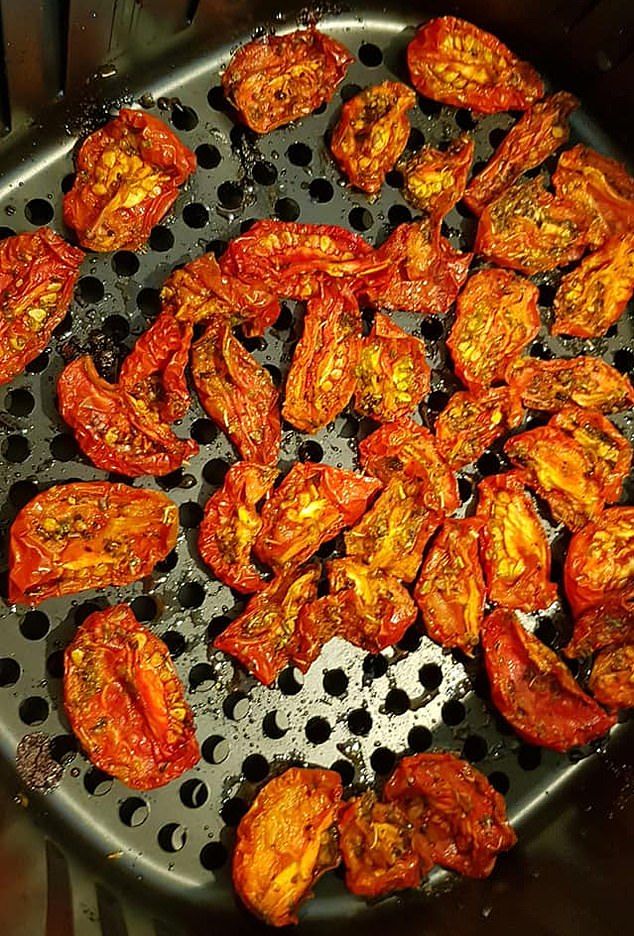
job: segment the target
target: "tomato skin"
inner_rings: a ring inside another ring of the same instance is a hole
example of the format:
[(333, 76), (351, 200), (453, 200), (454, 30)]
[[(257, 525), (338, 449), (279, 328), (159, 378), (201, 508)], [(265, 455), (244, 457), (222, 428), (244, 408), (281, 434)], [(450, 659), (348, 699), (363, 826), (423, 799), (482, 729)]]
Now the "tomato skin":
[(521, 738), (531, 744), (543, 746), (556, 751), (564, 752), (575, 746), (582, 745), (607, 733), (615, 722), (591, 697), (585, 694), (577, 684), (565, 664), (535, 636), (527, 632), (519, 623), (514, 613), (505, 609), (497, 609), (485, 619), (482, 631), (482, 644), (493, 704)]
[(84, 255), (82, 251), (68, 244), (51, 229), (43, 227), (34, 232), (6, 238), (0, 244), (0, 293), (3, 297), (0, 312), (0, 385), (12, 381), (47, 345), (54, 329), (63, 319), (70, 303)]
[(588, 242), (595, 247), (601, 246), (609, 236), (628, 233), (634, 224), (634, 180), (624, 165), (588, 147), (579, 144), (561, 154), (552, 181), (557, 193), (574, 203), (588, 218)]
[(546, 608), (558, 597), (556, 587), (550, 580), (550, 550), (543, 527), (533, 504), (517, 472), (484, 478), (478, 486), (478, 503), (475, 517), (483, 522), (480, 538), (481, 557), (490, 601), (511, 608), (529, 612)]
[(122, 363), (118, 384), (136, 400), (139, 411), (146, 409), (157, 414), (162, 421), (168, 424), (182, 418), (188, 410), (190, 401), (185, 370), (188, 362), (193, 332), (191, 323), (178, 321), (170, 312), (161, 312), (152, 324), (137, 340), (132, 350)]
[(264, 134), (309, 114), (331, 99), (354, 59), (344, 46), (314, 28), (298, 30), (282, 36), (269, 35), (242, 45), (232, 57), (222, 77), (222, 85), (225, 95), (245, 124), (258, 133)]
[(423, 621), (428, 635), (443, 647), (458, 648), (470, 656), (478, 642), (481, 623), (483, 618), (486, 590), (479, 555), (479, 533), (483, 523), (481, 519), (470, 518), (457, 520), (446, 520), (435, 538), (422, 566), (414, 592), (414, 598), (423, 615)]
[(608, 503), (618, 501), (621, 495), (623, 484), (630, 472), (632, 461), (632, 447), (629, 442), (608, 419), (598, 412), (573, 406), (563, 407), (550, 421), (549, 425), (563, 432), (583, 448), (585, 454), (592, 467), (592, 477), (597, 482), (603, 499)]
[(159, 476), (171, 473), (199, 451), (195, 440), (178, 438), (165, 423), (160, 422), (151, 411), (143, 410), (133, 398), (118, 386), (109, 383), (100, 377), (90, 356), (84, 356), (76, 359), (65, 367), (57, 382), (58, 409), (62, 417), (73, 430), (80, 449), (99, 468), (133, 477), (149, 474)]
[(300, 564), (310, 557), (325, 541), (333, 538), (347, 526), (353, 525), (366, 510), (369, 502), (382, 486), (378, 480), (350, 471), (323, 464), (295, 463), (282, 482), (272, 493), (261, 512), (262, 528), (255, 542), (255, 554), (259, 560), (275, 568)]
[(467, 276), (473, 255), (455, 250), (447, 239), (440, 234), (439, 223), (424, 219), (399, 225), (375, 253), (378, 267), (387, 268), (385, 275), (368, 279), (361, 291), (366, 294), (370, 302), (378, 307), (421, 313), (444, 314), (454, 301)]
[(425, 506), (432, 512), (443, 514), (451, 514), (459, 507), (460, 501), (455, 477), (431, 432), (407, 417), (384, 424), (359, 443), (360, 465), (364, 470), (386, 484), (393, 478), (411, 479), (421, 482), (420, 496)]
[(531, 179), (519, 179), (483, 209), (476, 234), (475, 253), (499, 266), (516, 270), (529, 275), (549, 271), (577, 260), (582, 256), (587, 245), (587, 216), (572, 202), (554, 195), (547, 190), (541, 177)]
[(607, 240), (600, 249), (584, 258), (578, 267), (564, 276), (555, 296), (554, 305), (555, 319), (551, 332), (555, 335), (568, 335), (585, 338), (600, 337), (620, 318), (634, 292), (634, 231), (627, 234), (617, 235)]
[(243, 459), (260, 464), (273, 464), (277, 462), (281, 438), (281, 420), (279, 406), (279, 395), (267, 370), (247, 351), (233, 334), (229, 322), (216, 316), (208, 322), (205, 334), (193, 345), (191, 363), (193, 380), (202, 406), (214, 423), (225, 432)]
[(366, 87), (343, 105), (339, 119), (333, 131), (330, 148), (336, 163), (354, 187), (369, 194), (378, 193), (385, 181), (386, 175), (393, 167), (406, 146), (410, 130), (407, 113), (416, 103), (416, 95), (410, 88), (399, 82), (386, 81), (378, 85)]
[(87, 249), (104, 252), (122, 249), (137, 250), (144, 245), (151, 230), (167, 213), (178, 196), (179, 188), (196, 169), (196, 157), (161, 120), (142, 111), (123, 108), (118, 116), (84, 139), (76, 159), (77, 174), (72, 189), (64, 196), (63, 205), (64, 222), (75, 231), (80, 244)]
[(18, 514), (11, 527), (9, 549), (9, 598), (11, 603), (34, 605), (48, 598), (111, 585), (125, 585), (149, 575), (156, 563), (164, 559), (175, 545), (178, 531), (178, 511), (176, 505), (164, 494), (116, 483), (93, 481), (56, 485), (36, 495)]
[(415, 623), (417, 611), (410, 594), (394, 576), (372, 568), (362, 560), (348, 556), (327, 562), (329, 594), (303, 606), (298, 621), (298, 648), (293, 662), (305, 673), (319, 655), (323, 647), (334, 637), (340, 637), (370, 653), (378, 653), (401, 640), (407, 629)]
[(422, 859), (470, 877), (486, 878), (493, 870), (498, 852), (510, 849), (518, 840), (507, 820), (504, 799), (480, 772), (465, 761), (447, 753), (431, 753), (402, 758), (385, 786), (384, 801), (401, 807), (414, 829), (413, 845)]
[(567, 598), (575, 617), (603, 603), (613, 597), (622, 602), (628, 602), (634, 600), (634, 507), (617, 506), (606, 509), (598, 517), (572, 536), (564, 565), (564, 587)]
[(102, 611), (91, 613), (79, 628), (64, 654), (64, 706), (72, 728), (92, 763), (133, 789), (150, 790), (167, 784), (200, 761), (200, 752), (196, 738), (193, 714), (185, 699), (185, 692), (171, 660), (167, 646), (147, 628), (139, 623), (127, 605), (120, 604)]
[(251, 550), (262, 524), (256, 505), (270, 490), (277, 475), (277, 469), (247, 462), (240, 462), (231, 466), (220, 489), (208, 500), (199, 529), (198, 546), (201, 556), (216, 578), (234, 589), (246, 594), (263, 590), (267, 584), (251, 559)]
[(244, 283), (235, 277), (223, 273), (213, 253), (206, 253), (170, 274), (161, 291), (162, 307), (178, 320), (194, 324), (216, 316), (224, 317), (234, 325), (240, 324), (246, 336), (262, 335), (267, 327), (273, 325), (279, 315), (280, 305), (275, 295), (254, 283)]
[(312, 887), (323, 874), (339, 864), (337, 821), (342, 795), (341, 779), (335, 771), (313, 768), (292, 767), (270, 781), (260, 790), (250, 808), (238, 825), (232, 867), (233, 885), (246, 907), (269, 925), (278, 927), (298, 922), (297, 910), (302, 902), (310, 897)]
[(435, 435), (441, 451), (452, 469), (457, 470), (477, 460), (495, 440), (521, 424), (524, 414), (519, 394), (510, 387), (494, 387), (479, 393), (463, 392), (454, 393), (445, 408), (439, 415), (435, 424)]
[(370, 336), (361, 339), (354, 394), (354, 408), (360, 415), (369, 417), (381, 422), (389, 421), (409, 415), (429, 392), (430, 384), (430, 369), (425, 359), (425, 344), (397, 326), (386, 316), (377, 311)]
[(571, 658), (582, 658), (590, 656), (597, 651), (610, 647), (634, 644), (634, 608), (630, 605), (634, 595), (622, 597), (608, 594), (604, 603), (591, 607), (580, 614), (575, 620), (572, 638), (563, 651), (565, 655)]
[(339, 818), (340, 845), (343, 862), (346, 868), (345, 885), (351, 893), (371, 899), (408, 888), (414, 888), (419, 885), (423, 875), (431, 868), (431, 862), (424, 862), (412, 846), (412, 832), (405, 813), (396, 804), (380, 802), (371, 791), (345, 802)]
[(502, 383), (509, 365), (518, 358), (522, 350), (538, 333), (541, 322), (537, 305), (538, 289), (533, 283), (508, 270), (484, 269), (471, 276), (457, 299), (456, 318), (447, 342), (457, 375), (471, 391), (480, 391), (496, 383)]
[(439, 223), (463, 196), (466, 188), (468, 175), (473, 160), (474, 148), (473, 140), (465, 134), (453, 141), (445, 151), (440, 151), (428, 145), (424, 146), (401, 167), (404, 181), (402, 192), (406, 200), (415, 207), (429, 215), (433, 222)]
[(634, 642), (620, 647), (612, 646), (600, 651), (594, 662), (589, 681), (589, 688), (596, 700), (607, 707), (615, 709), (622, 709), (634, 706)]
[(407, 49), (407, 60), (411, 81), (419, 93), (427, 97), (459, 108), (463, 106), (477, 113), (488, 114), (511, 110), (525, 110), (544, 95), (543, 82), (531, 65), (518, 59), (501, 41), (491, 34), (462, 19), (445, 15), (431, 20), (420, 27)]
[(320, 567), (316, 563), (299, 568), (284, 568), (262, 589), (251, 598), (246, 608), (214, 641), (213, 647), (235, 657), (254, 676), (265, 685), (270, 685), (284, 668), (294, 661), (298, 644), (297, 623), (302, 607), (316, 598)]
[(558, 92), (532, 106), (509, 131), (484, 168), (470, 183), (464, 197), (464, 202), (474, 214), (480, 215), (485, 206), (500, 195), (525, 172), (540, 165), (545, 159), (567, 142), (569, 134), (568, 116), (579, 106), (579, 101), (572, 95), (566, 92)]
[(634, 403), (634, 389), (628, 379), (598, 357), (580, 356), (576, 358), (547, 361), (525, 358), (517, 361), (509, 367), (506, 376), (507, 382), (519, 391), (526, 408), (555, 412), (572, 403), (584, 408), (597, 410), (604, 414), (611, 414), (631, 407)]
[(380, 570), (406, 582), (411, 582), (415, 577), (422, 560), (424, 548), (441, 521), (443, 515), (429, 509), (425, 501), (427, 494), (421, 481), (393, 477), (374, 503), (353, 528), (344, 535), (347, 555), (366, 562), (373, 570)]
[(361, 319), (358, 304), (350, 288), (332, 281), (320, 283), (318, 294), (308, 300), (302, 335), (295, 349), (292, 362), (287, 376), (282, 414), (285, 419), (300, 431), (312, 433), (329, 424), (348, 404), (354, 391), (360, 351)]
[(385, 269), (389, 261), (381, 256), (360, 236), (338, 226), (280, 221), (270, 219), (258, 221), (246, 232), (231, 240), (220, 261), (222, 273), (238, 278), (245, 283), (256, 284), (280, 297), (299, 300), (308, 299), (319, 291), (321, 277), (351, 278), (353, 285), (357, 276), (363, 274), (364, 278)]
[(510, 438), (504, 446), (504, 452), (513, 464), (518, 468), (521, 479), (547, 501), (555, 519), (563, 523), (572, 530), (580, 529), (586, 522), (599, 514), (604, 504), (602, 489), (594, 469), (594, 461), (583, 447), (571, 436), (549, 424)]

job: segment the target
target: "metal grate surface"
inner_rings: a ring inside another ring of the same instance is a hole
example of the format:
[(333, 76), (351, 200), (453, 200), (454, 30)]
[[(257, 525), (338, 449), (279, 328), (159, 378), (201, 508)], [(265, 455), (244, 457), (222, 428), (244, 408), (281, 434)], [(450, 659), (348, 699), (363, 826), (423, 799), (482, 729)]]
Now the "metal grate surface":
[[(208, 653), (208, 643), (244, 606), (244, 600), (208, 576), (195, 548), (203, 507), (236, 457), (229, 443), (206, 418), (195, 400), (178, 433), (192, 433), (202, 448), (187, 467), (163, 479), (136, 479), (134, 485), (165, 489), (180, 507), (181, 531), (176, 549), (149, 579), (129, 587), (51, 601), (28, 613), (0, 607), (0, 746), (2, 758), (13, 765), (18, 741), (29, 730), (49, 732), (65, 771), (61, 785), (44, 803), (66, 842), (84, 842), (96, 857), (110, 856), (119, 871), (170, 896), (211, 907), (233, 906), (228, 862), (234, 830), (260, 782), (295, 761), (338, 769), (347, 787), (379, 783), (402, 754), (444, 747), (474, 762), (506, 796), (512, 820), (536, 805), (584, 753), (560, 756), (522, 744), (491, 710), (481, 666), (443, 651), (414, 626), (398, 647), (372, 657), (338, 640), (330, 644), (305, 678), (293, 670), (284, 671), (274, 688), (265, 689), (219, 652)], [(404, 22), (362, 20), (351, 16), (326, 20), (324, 26), (358, 56), (338, 94), (323, 112), (257, 140), (233, 122), (223, 106), (218, 73), (230, 50), (168, 77), (161, 88), (137, 89), (134, 98), (169, 121), (198, 157), (198, 170), (168, 218), (152, 232), (147, 252), (88, 256), (72, 306), (48, 350), (0, 394), (2, 519), (5, 530), (20, 507), (39, 490), (62, 481), (108, 477), (85, 461), (56, 411), (53, 387), (63, 364), (62, 350), (72, 335), (81, 345), (96, 328), (104, 367), (130, 346), (158, 312), (159, 288), (171, 270), (209, 249), (217, 253), (253, 219), (267, 217), (340, 224), (360, 232), (373, 244), (382, 242), (395, 225), (411, 218), (393, 173), (376, 202), (351, 191), (340, 178), (323, 142), (342, 102), (362, 86), (404, 75), (403, 53), (412, 31)], [(77, 752), (60, 704), (62, 650), (89, 612), (120, 600), (130, 601), (135, 614), (167, 642), (194, 709), (202, 752), (201, 764), (167, 787), (148, 794), (133, 793), (96, 770)], [(62, 233), (61, 196), (71, 181), (73, 139), (68, 135), (42, 157), (36, 151), (17, 187), (0, 189), (1, 237), (49, 223)], [(475, 136), (477, 163), (487, 159), (512, 121), (508, 114), (473, 119), (470, 114), (421, 99), (411, 116), (410, 148), (444, 144), (466, 129)], [(358, 442), (370, 427), (346, 412), (312, 438), (285, 427), (281, 469), (300, 458), (354, 467)], [(433, 375), (432, 391), (419, 416), (429, 427), (458, 383), (449, 371), (445, 342), (453, 317), (397, 315), (398, 324), (425, 340)], [(624, 318), (603, 340), (553, 340), (544, 326), (529, 352), (538, 358), (587, 352), (599, 354), (625, 374), (634, 372), (630, 324)], [(275, 328), (246, 346), (282, 381), (299, 333), (302, 304), (286, 303)], [(460, 475), (462, 511), (470, 512), (478, 479), (507, 467), (497, 447)], [(342, 883), (331, 875), (306, 913), (316, 920), (334, 903), (346, 915), (362, 904), (344, 893)], [(566, 641), (570, 624), (557, 608), (532, 620), (540, 637), (555, 649)], [(454, 209), (446, 220), (446, 234), (463, 250), (472, 244), (475, 221)], [(573, 138), (606, 148), (606, 142), (582, 112), (573, 117)], [(537, 277), (544, 324), (548, 321), (558, 274)], [(553, 541), (555, 575), (559, 574), (566, 534), (543, 516)], [(623, 415), (614, 422), (632, 438), (634, 418)], [(444, 886), (448, 875), (438, 872), (429, 886)], [(339, 548), (336, 541), (319, 551), (325, 558)]]

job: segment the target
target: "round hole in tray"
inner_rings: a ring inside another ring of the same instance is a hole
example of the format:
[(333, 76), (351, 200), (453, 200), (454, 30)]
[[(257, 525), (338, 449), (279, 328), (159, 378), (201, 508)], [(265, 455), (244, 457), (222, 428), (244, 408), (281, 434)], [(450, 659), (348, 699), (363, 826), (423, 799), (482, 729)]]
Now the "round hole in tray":
[(28, 640), (39, 640), (46, 636), (49, 630), (50, 624), (47, 615), (40, 611), (29, 611), (24, 616), (20, 624), (20, 630), (23, 636)]
[(157, 836), (158, 844), (163, 851), (170, 853), (175, 853), (181, 850), (185, 846), (187, 839), (187, 830), (181, 825), (177, 823), (168, 823), (160, 828)]
[(406, 692), (402, 689), (394, 688), (389, 691), (385, 701), (385, 708), (390, 714), (401, 715), (410, 709), (410, 701)]
[(396, 762), (396, 754), (388, 748), (384, 747), (378, 747), (372, 754), (370, 758), (370, 762), (373, 769), (378, 775), (386, 775), (391, 772)]
[(228, 741), (223, 736), (215, 735), (205, 739), (201, 747), (202, 758), (210, 764), (217, 765), (225, 761), (229, 755), (230, 750)]
[(289, 721), (287, 715), (282, 711), (274, 711), (266, 714), (263, 720), (262, 725), (263, 732), (266, 737), (277, 740), (283, 737), (289, 729)]
[(6, 438), (2, 444), (2, 453), (6, 461), (14, 463), (22, 463), (29, 457), (30, 451), (30, 447), (28, 439), (24, 436), (20, 435), (11, 435)]
[(205, 588), (201, 583), (195, 582), (187, 582), (179, 588), (178, 595), (179, 602), (182, 608), (187, 609), (193, 609), (201, 606), (205, 597)]
[(242, 772), (245, 779), (252, 783), (258, 783), (264, 780), (267, 776), (269, 772), (269, 765), (265, 757), (260, 754), (256, 753), (248, 756), (242, 763)]
[(464, 706), (459, 700), (450, 700), (443, 704), (441, 711), (442, 721), (449, 726), (455, 726), (461, 723), (464, 719), (466, 715), (466, 711)]
[(383, 676), (387, 672), (388, 666), (388, 660), (380, 653), (378, 654), (368, 654), (363, 661), (363, 673), (370, 679), (377, 679)]
[(296, 221), (300, 215), (300, 207), (298, 203), (295, 199), (285, 196), (277, 200), (274, 207), (275, 216), (280, 220), (289, 222)]
[(5, 409), (11, 415), (18, 417), (26, 416), (31, 413), (35, 405), (35, 400), (31, 392), (25, 388), (15, 388), (7, 393), (5, 400)]
[(130, 606), (134, 614), (138, 621), (143, 622), (153, 621), (157, 615), (157, 605), (156, 601), (152, 596), (146, 595), (140, 595), (133, 599)]
[(131, 277), (138, 271), (140, 264), (138, 257), (133, 252), (126, 250), (119, 250), (112, 258), (112, 268), (118, 276), (125, 277)]
[(47, 225), (52, 219), (54, 215), (54, 209), (50, 202), (44, 199), (39, 198), (35, 198), (26, 203), (25, 210), (25, 215), (29, 223), (38, 226)]
[(30, 696), (22, 701), (19, 707), (19, 713), (21, 721), (25, 724), (30, 726), (39, 725), (45, 722), (49, 714), (49, 704), (47, 700), (39, 696)]
[(411, 751), (415, 753), (422, 753), (429, 749), (432, 745), (433, 737), (429, 729), (424, 726), (415, 726), (408, 732), (408, 745)]
[(312, 159), (312, 149), (306, 144), (302, 142), (295, 142), (288, 147), (286, 155), (288, 159), (294, 166), (305, 167), (309, 165)]
[(334, 187), (328, 180), (321, 178), (313, 179), (309, 186), (309, 194), (312, 200), (324, 204), (332, 200), (334, 193)]
[(226, 825), (233, 827), (237, 826), (242, 818), (248, 810), (248, 805), (245, 800), (240, 797), (232, 797), (225, 802), (221, 809), (221, 815)]
[(488, 779), (492, 786), (500, 793), (504, 795), (510, 790), (510, 780), (507, 774), (501, 771), (494, 771), (488, 775)]
[(60, 679), (63, 677), (64, 667), (64, 654), (62, 650), (55, 650), (47, 657), (46, 666), (47, 672), (50, 677), (56, 679)]
[(165, 252), (171, 249), (174, 244), (174, 236), (171, 230), (164, 226), (158, 225), (153, 228), (150, 234), (149, 241), (149, 245), (152, 250), (159, 252)]
[(351, 83), (347, 83), (341, 87), (340, 94), (342, 101), (346, 102), (355, 96), (361, 91), (361, 87), (357, 84)]
[(200, 863), (206, 870), (213, 871), (218, 870), (227, 862), (228, 856), (227, 848), (220, 842), (210, 842), (203, 847), (200, 852)]
[(486, 740), (482, 736), (476, 735), (469, 735), (464, 741), (462, 753), (462, 757), (471, 762), (476, 763), (482, 760), (487, 756), (488, 750), (488, 746)]
[(122, 823), (127, 827), (134, 828), (143, 824), (148, 818), (150, 810), (148, 803), (138, 796), (133, 796), (125, 799), (121, 804), (119, 808), (119, 816)]
[(274, 185), (277, 181), (278, 175), (277, 169), (273, 163), (264, 160), (255, 163), (252, 173), (254, 181), (259, 185), (268, 186)]
[(367, 67), (377, 67), (383, 63), (383, 54), (381, 50), (377, 45), (365, 41), (359, 48), (358, 53), (359, 61)]
[(207, 786), (201, 779), (193, 778), (186, 781), (181, 785), (179, 793), (181, 801), (186, 807), (192, 809), (199, 808), (205, 804), (209, 797), (209, 791)]
[(189, 672), (189, 684), (192, 691), (195, 691), (200, 688), (207, 689), (215, 680), (215, 674), (213, 669), (209, 663), (201, 662), (194, 665)]
[(360, 736), (365, 736), (370, 732), (372, 725), (372, 718), (369, 712), (365, 709), (358, 708), (352, 711), (348, 716), (347, 722), (350, 731), (354, 734)]
[(180, 104), (176, 104), (172, 107), (171, 118), (172, 123), (176, 129), (187, 132), (192, 130), (198, 125), (199, 121), (198, 115), (192, 107)]
[(350, 761), (343, 759), (339, 759), (332, 764), (330, 769), (331, 769), (339, 773), (344, 787), (354, 783), (355, 771), (354, 765)]
[(147, 287), (141, 290), (137, 295), (136, 302), (137, 306), (147, 319), (153, 319), (157, 317), (161, 310), (161, 302), (159, 289)]
[(161, 638), (168, 648), (171, 658), (175, 660), (182, 655), (186, 648), (186, 639), (182, 634), (175, 630), (171, 630), (164, 633)]
[(419, 671), (419, 679), (424, 688), (432, 690), (436, 689), (441, 685), (443, 676), (441, 668), (436, 664), (424, 664)]
[(214, 458), (207, 461), (203, 467), (202, 473), (204, 480), (210, 484), (216, 486), (221, 486), (230, 467), (230, 463), (224, 459), (218, 458)]
[(15, 685), (19, 679), (21, 671), (19, 663), (13, 659), (8, 657), (0, 658), (0, 687), (7, 687)]
[(349, 680), (345, 672), (341, 669), (332, 669), (325, 672), (323, 678), (323, 687), (327, 694), (337, 697), (343, 695), (347, 691)]
[(200, 203), (192, 203), (184, 206), (182, 214), (183, 220), (187, 226), (193, 229), (201, 229), (206, 226), (209, 220), (209, 213), (206, 207)]
[(112, 777), (95, 767), (91, 767), (84, 776), (84, 787), (89, 794), (95, 796), (104, 796), (111, 790), (113, 782)]
[(310, 742), (317, 745), (326, 742), (330, 736), (332, 729), (329, 723), (325, 718), (318, 716), (314, 716), (308, 720), (305, 729), (306, 736)]

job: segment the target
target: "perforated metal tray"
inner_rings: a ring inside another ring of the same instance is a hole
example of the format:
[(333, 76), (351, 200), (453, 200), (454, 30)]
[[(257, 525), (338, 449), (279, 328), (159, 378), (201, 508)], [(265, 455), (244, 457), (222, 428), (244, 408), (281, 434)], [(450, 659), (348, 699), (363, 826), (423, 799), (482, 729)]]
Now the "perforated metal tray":
[[(206, 418), (195, 399), (178, 432), (198, 439), (201, 453), (184, 469), (164, 479), (139, 478), (133, 485), (165, 489), (180, 507), (181, 531), (176, 549), (150, 578), (127, 588), (49, 601), (33, 612), (0, 607), (0, 756), (11, 769), (19, 740), (29, 731), (47, 731), (65, 771), (61, 785), (45, 799), (28, 794), (29, 805), (62, 848), (80, 853), (100, 877), (146, 900), (147, 920), (160, 915), (172, 935), (191, 918), (222, 921), (226, 932), (244, 933), (258, 928), (233, 901), (228, 862), (235, 827), (261, 782), (295, 761), (339, 770), (348, 790), (381, 783), (401, 754), (439, 748), (454, 751), (475, 763), (504, 795), (521, 838), (527, 814), (541, 809), (588, 751), (561, 756), (522, 744), (490, 707), (482, 666), (446, 652), (425, 637), (419, 622), (397, 647), (372, 657), (338, 640), (330, 644), (305, 678), (286, 670), (273, 688), (264, 688), (217, 651), (208, 651), (209, 642), (244, 606), (244, 600), (209, 576), (196, 551), (197, 528), (205, 504), (236, 457), (229, 443)], [(152, 232), (147, 252), (87, 256), (71, 310), (48, 348), (0, 395), (2, 519), (5, 532), (19, 508), (38, 491), (58, 482), (108, 477), (81, 457), (55, 406), (55, 382), (73, 342), (91, 345), (106, 372), (159, 312), (159, 288), (171, 270), (209, 249), (217, 253), (254, 218), (271, 217), (340, 224), (361, 232), (373, 245), (382, 242), (395, 225), (411, 218), (394, 173), (375, 202), (351, 191), (340, 177), (324, 144), (342, 101), (357, 89), (389, 77), (405, 79), (403, 52), (413, 32), (412, 21), (343, 15), (326, 19), (322, 25), (358, 56), (338, 94), (323, 112), (261, 138), (234, 124), (223, 103), (218, 77), (231, 49), (224, 47), (125, 96), (168, 120), (198, 157), (198, 171), (179, 197), (172, 215)], [(195, 713), (203, 759), (198, 766), (164, 789), (137, 795), (99, 772), (77, 751), (61, 706), (62, 652), (78, 624), (93, 610), (123, 600), (168, 643)], [(47, 224), (64, 233), (60, 197), (72, 181), (74, 140), (103, 120), (103, 109), (89, 106), (67, 134), (45, 142), (0, 182), (1, 236)], [(303, 916), (315, 933), (362, 918), (364, 926), (387, 925), (428, 905), (428, 896), (451, 887), (451, 875), (435, 871), (421, 893), (406, 894), (372, 909), (346, 893), (336, 874), (323, 881)], [(411, 115), (410, 147), (442, 145), (466, 129), (476, 138), (476, 165), (487, 159), (513, 120), (510, 115), (479, 117), (421, 99)], [(544, 326), (529, 352), (537, 357), (598, 353), (624, 373), (634, 373), (631, 324), (625, 316), (604, 340), (588, 341), (551, 339), (546, 328), (558, 273), (537, 277)], [(284, 427), (281, 469), (301, 458), (354, 467), (358, 441), (370, 427), (346, 412), (312, 438)], [(445, 342), (453, 317), (395, 315), (403, 328), (424, 338), (433, 372), (432, 391), (419, 417), (429, 427), (457, 384), (449, 369)], [(280, 382), (288, 369), (301, 317), (301, 304), (286, 303), (274, 329), (246, 345)], [(477, 480), (507, 466), (498, 446), (459, 476), (463, 513), (472, 510)], [(558, 608), (525, 620), (549, 646), (562, 647), (570, 631), (566, 615)], [(618, 155), (583, 110), (574, 115), (572, 143), (581, 140)], [(473, 243), (474, 220), (456, 209), (446, 218), (446, 234), (464, 250)], [(126, 933), (123, 911), (102, 894), (98, 910), (105, 933)], [(553, 545), (555, 576), (559, 575), (567, 535), (543, 514)], [(98, 932), (87, 895), (76, 934)], [(626, 413), (613, 420), (632, 439), (634, 422)], [(336, 542), (319, 551), (324, 558), (338, 549)], [(129, 933), (142, 931), (141, 913)]]

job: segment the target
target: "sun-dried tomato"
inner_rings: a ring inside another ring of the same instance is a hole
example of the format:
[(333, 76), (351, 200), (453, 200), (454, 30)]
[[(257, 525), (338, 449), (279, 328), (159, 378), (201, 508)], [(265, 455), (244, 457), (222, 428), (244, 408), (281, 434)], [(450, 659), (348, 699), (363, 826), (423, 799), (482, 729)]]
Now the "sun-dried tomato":
[(486, 668), (490, 683), (492, 703), (525, 742), (564, 752), (575, 746), (582, 745), (607, 733), (615, 722), (592, 698), (584, 693), (575, 681), (566, 665), (536, 637), (525, 630), (511, 611), (500, 608), (485, 618), (482, 630), (482, 643)]
[(87, 249), (104, 252), (122, 249), (137, 250), (144, 245), (152, 228), (162, 220), (178, 197), (179, 188), (196, 169), (196, 157), (161, 120), (143, 111), (124, 108), (102, 128), (89, 135), (82, 144), (76, 160), (77, 173), (72, 188), (64, 197), (63, 208), (64, 222), (75, 231), (80, 244)]
[(507, 382), (519, 391), (523, 402), (527, 408), (555, 412), (572, 403), (585, 408), (597, 410), (605, 414), (613, 413), (630, 408), (634, 403), (634, 389), (628, 378), (622, 375), (614, 368), (599, 358), (590, 356), (580, 356), (575, 358), (547, 361), (527, 358), (521, 359), (510, 366), (506, 375)]
[(608, 419), (598, 412), (573, 406), (564, 408), (551, 419), (549, 424), (564, 432), (577, 442), (583, 449), (592, 466), (592, 475), (599, 485), (603, 499), (609, 504), (619, 500), (623, 484), (629, 474), (632, 461), (632, 447), (628, 441)]
[(222, 85), (225, 95), (245, 124), (258, 133), (263, 134), (309, 114), (330, 100), (354, 58), (343, 45), (313, 27), (279, 36), (268, 35), (245, 44), (234, 53), (222, 77)]
[(464, 195), (474, 152), (474, 141), (465, 134), (452, 141), (447, 150), (441, 151), (429, 146), (424, 146), (406, 162), (401, 167), (403, 178), (403, 194), (406, 200), (439, 223)]
[(634, 707), (634, 643), (617, 647), (613, 646), (605, 649), (598, 653), (593, 665), (588, 684), (590, 690), (597, 701), (610, 708), (619, 709)]
[(185, 699), (185, 693), (165, 643), (137, 621), (128, 605), (120, 604), (102, 611), (94, 612), (82, 623), (64, 653), (64, 707), (72, 728), (91, 762), (97, 767), (135, 789), (148, 790), (165, 785), (199, 762), (200, 752), (196, 739), (193, 714)]
[(575, 620), (572, 638), (563, 651), (569, 658), (583, 658), (607, 647), (634, 644), (634, 594), (632, 594), (628, 603), (627, 596), (623, 598), (607, 596), (605, 602), (589, 608), (581, 613)]
[(12, 380), (46, 347), (56, 326), (63, 320), (73, 295), (74, 288), (84, 256), (83, 252), (71, 246), (49, 228), (41, 228), (34, 232), (6, 238), (0, 243), (0, 293), (2, 300), (0, 311), (0, 385)]
[(438, 416), (435, 426), (435, 434), (440, 448), (452, 470), (457, 470), (477, 460), (495, 440), (521, 424), (524, 413), (518, 391), (508, 387), (493, 387), (480, 393), (460, 392), (453, 394), (444, 410)]
[(574, 615), (578, 615), (611, 599), (627, 602), (634, 601), (634, 507), (617, 507), (605, 509), (597, 519), (589, 523), (571, 538), (564, 566), (564, 586), (567, 598)]

